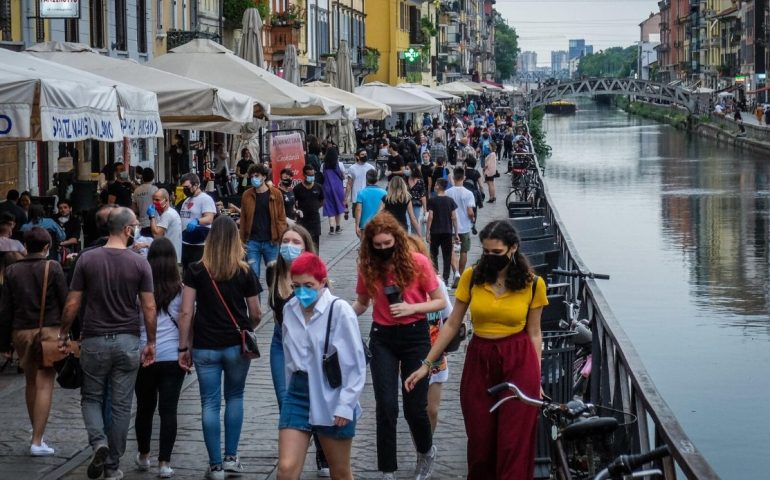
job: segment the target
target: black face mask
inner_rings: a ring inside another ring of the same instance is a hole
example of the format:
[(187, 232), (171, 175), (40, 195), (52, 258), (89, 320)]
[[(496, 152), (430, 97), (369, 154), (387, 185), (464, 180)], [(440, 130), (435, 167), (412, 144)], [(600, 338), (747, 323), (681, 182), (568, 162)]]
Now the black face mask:
[(509, 265), (511, 261), (511, 257), (506, 254), (499, 255), (495, 254), (483, 254), (482, 257), (484, 263), (484, 267), (487, 272), (492, 273), (496, 273), (500, 271)]
[(183, 187), (183, 192), (186, 197), (190, 197), (193, 195), (192, 188), (190, 187)]
[(283, 185), (288, 187), (289, 186), (292, 184), (292, 180), (290, 179), (285, 179), (281, 181)]
[(373, 251), (373, 255), (381, 261), (387, 261), (391, 259), (395, 251), (395, 247), (389, 247), (380, 249), (374, 248)]

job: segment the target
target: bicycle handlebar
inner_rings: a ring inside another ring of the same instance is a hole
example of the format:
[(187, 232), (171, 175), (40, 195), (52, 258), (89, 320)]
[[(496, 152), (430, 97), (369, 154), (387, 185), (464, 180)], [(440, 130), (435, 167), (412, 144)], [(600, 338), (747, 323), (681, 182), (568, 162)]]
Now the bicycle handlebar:
[(596, 279), (609, 280), (611, 276), (606, 274), (601, 274), (590, 272), (584, 272), (578, 269), (570, 270), (554, 269), (550, 272), (553, 274), (570, 277), (577, 278), (585, 278)]
[(571, 419), (574, 419), (587, 412), (593, 412), (595, 407), (591, 404), (586, 404), (579, 400), (572, 400), (566, 404), (552, 403), (548, 400), (540, 400), (529, 397), (522, 392), (515, 384), (508, 382), (503, 382), (488, 389), (489, 395), (495, 395), (507, 390), (513, 394), (503, 398), (493, 405), (489, 412), (495, 411), (501, 405), (509, 400), (516, 399), (524, 403), (552, 413), (557, 413)]
[(601, 480), (617, 478), (621, 478), (625, 475), (630, 475), (637, 469), (646, 464), (665, 457), (670, 454), (668, 446), (664, 445), (646, 453), (631, 455), (622, 455), (617, 458), (596, 476), (594, 480)]

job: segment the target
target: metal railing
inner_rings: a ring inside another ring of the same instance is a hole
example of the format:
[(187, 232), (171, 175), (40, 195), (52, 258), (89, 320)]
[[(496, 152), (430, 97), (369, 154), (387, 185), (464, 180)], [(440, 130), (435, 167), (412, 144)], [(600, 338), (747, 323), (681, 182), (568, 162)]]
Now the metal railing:
[[(663, 460), (664, 479), (675, 480), (680, 473), (687, 479), (698, 480), (718, 479), (719, 477), (704, 457), (693, 444), (656, 387), (642, 360), (594, 280), (588, 279), (582, 304), (587, 307), (587, 317), (593, 326), (592, 364), (590, 402), (633, 413), (639, 418), (636, 423), (627, 427), (630, 440), (631, 453), (645, 453), (664, 444), (670, 448), (671, 456)], [(555, 240), (561, 251), (561, 267), (567, 270), (577, 269), (589, 271), (577, 252), (576, 246), (567, 232), (541, 173), (542, 192), (546, 221), (554, 228)], [(579, 279), (568, 279), (577, 293)], [(542, 172), (537, 156), (533, 154), (539, 172)]]

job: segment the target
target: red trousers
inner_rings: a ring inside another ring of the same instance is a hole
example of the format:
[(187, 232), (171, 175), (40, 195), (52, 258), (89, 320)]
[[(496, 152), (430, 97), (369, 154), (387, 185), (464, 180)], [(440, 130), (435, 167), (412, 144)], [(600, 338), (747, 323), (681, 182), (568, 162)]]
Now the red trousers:
[(493, 413), (489, 413), (490, 407), (509, 392), (493, 396), (487, 393), (488, 388), (502, 382), (513, 382), (528, 396), (536, 398), (540, 397), (540, 366), (534, 346), (525, 331), (511, 336), (493, 340), (474, 336), (468, 347), (462, 376), (460, 396), (468, 442), (467, 447), (468, 480), (527, 480), (533, 478), (536, 443), (536, 430), (538, 409), (515, 400), (508, 401)]

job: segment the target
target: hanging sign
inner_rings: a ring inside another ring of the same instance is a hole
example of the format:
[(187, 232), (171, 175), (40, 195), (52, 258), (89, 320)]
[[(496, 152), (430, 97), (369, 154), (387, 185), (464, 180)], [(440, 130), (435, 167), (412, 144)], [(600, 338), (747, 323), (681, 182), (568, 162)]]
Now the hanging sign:
[(39, 16), (42, 18), (80, 18), (80, 0), (39, 0), (40, 5)]
[(294, 179), (303, 179), (302, 174), (302, 169), (305, 164), (305, 158), (302, 137), (300, 133), (292, 133), (290, 134), (271, 136), (270, 147), (270, 159), (272, 164), (273, 182), (276, 186), (280, 184), (280, 172), (286, 168), (291, 168)]
[(11, 105), (0, 106), (0, 140), (7, 139), (23, 139), (31, 136), (30, 122), (31, 108), (29, 105)]

